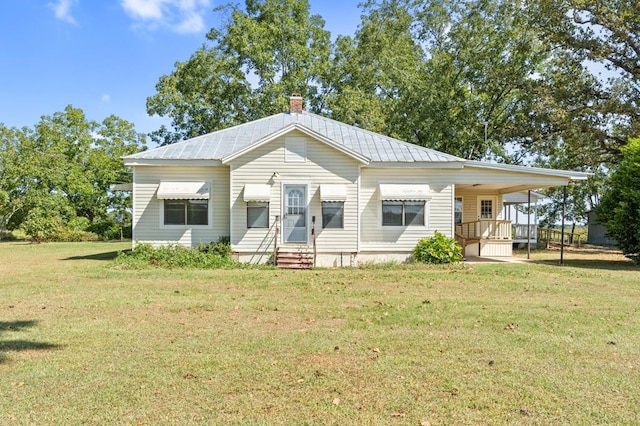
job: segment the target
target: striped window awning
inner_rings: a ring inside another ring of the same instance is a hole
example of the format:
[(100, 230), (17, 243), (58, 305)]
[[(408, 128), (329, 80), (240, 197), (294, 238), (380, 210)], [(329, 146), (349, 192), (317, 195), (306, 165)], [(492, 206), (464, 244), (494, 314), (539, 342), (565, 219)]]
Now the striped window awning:
[(164, 181), (160, 183), (157, 192), (157, 199), (209, 199), (210, 195), (210, 184), (207, 182), (179, 182), (171, 181), (173, 182)]
[(427, 200), (431, 199), (429, 184), (380, 184), (379, 187), (381, 200), (390, 201), (412, 201)]
[(243, 198), (245, 202), (269, 202), (270, 200), (271, 186), (266, 184), (245, 184)]
[(347, 189), (346, 185), (338, 184), (320, 184), (320, 198), (322, 202), (342, 202), (346, 201), (347, 197)]

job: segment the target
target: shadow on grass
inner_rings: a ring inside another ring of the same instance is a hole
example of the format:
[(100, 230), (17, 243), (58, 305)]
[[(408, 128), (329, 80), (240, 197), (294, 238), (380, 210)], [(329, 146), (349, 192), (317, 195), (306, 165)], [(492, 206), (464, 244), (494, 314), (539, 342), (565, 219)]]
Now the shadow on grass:
[[(109, 261), (115, 259), (120, 251), (111, 251), (109, 252), (99, 253), (81, 256), (74, 256), (63, 259), (64, 260), (92, 260)], [(128, 250), (123, 250), (123, 252), (127, 253), (131, 251), (130, 249)]]
[[(8, 360), (5, 354), (7, 352), (30, 351), (40, 351), (57, 349), (61, 347), (61, 345), (44, 342), (39, 342), (20, 339), (12, 340), (8, 340), (0, 339), (0, 365)], [(19, 321), (0, 321), (0, 333), (15, 332), (28, 328), (34, 327), (37, 323), (37, 321), (29, 320), (21, 320)]]
[[(629, 271), (640, 271), (640, 267), (636, 266), (631, 260), (610, 260), (588, 259), (564, 259), (564, 266), (587, 269), (609, 270), (622, 271), (624, 270)], [(550, 265), (560, 265), (560, 259), (555, 260), (543, 260), (531, 261), (534, 263)]]

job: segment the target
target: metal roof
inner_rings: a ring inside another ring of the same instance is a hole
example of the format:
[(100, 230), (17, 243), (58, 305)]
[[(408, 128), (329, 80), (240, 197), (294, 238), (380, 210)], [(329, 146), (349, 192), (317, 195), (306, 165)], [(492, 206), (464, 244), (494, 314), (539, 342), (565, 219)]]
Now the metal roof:
[(501, 170), (513, 172), (521, 172), (552, 176), (566, 178), (572, 181), (586, 180), (593, 173), (551, 169), (536, 167), (492, 163), (477, 161), (467, 160), (465, 166), (468, 166), (489, 169)]
[(126, 160), (220, 160), (230, 157), (254, 144), (258, 145), (261, 140), (269, 139), (269, 135), (288, 127), (308, 130), (330, 140), (335, 145), (344, 147), (345, 151), (356, 153), (372, 162), (414, 163), (419, 162), (465, 162), (464, 159), (369, 131), (318, 115), (307, 112), (300, 113), (281, 113), (165, 146), (123, 157)]

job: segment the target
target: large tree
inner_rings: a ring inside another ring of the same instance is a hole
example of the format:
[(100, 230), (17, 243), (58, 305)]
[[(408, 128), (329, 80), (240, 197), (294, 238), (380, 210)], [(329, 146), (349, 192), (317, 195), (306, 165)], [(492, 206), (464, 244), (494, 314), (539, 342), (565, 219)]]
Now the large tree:
[(84, 218), (85, 223), (90, 224), (107, 216), (110, 212), (127, 210), (128, 197), (110, 190), (112, 183), (131, 182), (129, 172), (123, 165), (120, 157), (144, 149), (145, 136), (136, 132), (132, 124), (114, 116), (109, 116), (101, 123), (88, 120), (82, 110), (68, 106), (64, 111), (43, 117), (33, 128), (11, 129), (0, 126), (0, 195), (2, 202), (0, 213), (1, 224), (15, 230), (28, 218), (43, 223), (42, 216), (64, 224), (77, 217)]
[(632, 139), (626, 147), (622, 148), (623, 158), (611, 178), (609, 188), (605, 193), (597, 212), (599, 220), (604, 224), (609, 236), (615, 240), (626, 256), (632, 259), (635, 263), (640, 264), (640, 223), (639, 219), (640, 213), (640, 139)]
[(330, 113), (340, 119), (418, 144), (472, 159), (498, 158), (502, 161), (511, 161), (505, 150), (506, 144), (518, 142), (527, 136), (529, 118), (525, 109), (540, 68), (549, 55), (529, 25), (521, 9), (511, 1), (485, 0), (471, 2), (447, 1), (414, 2), (407, 0), (384, 0), (366, 2), (362, 22), (353, 39), (346, 37), (338, 39), (329, 94)]
[(172, 129), (162, 128), (151, 136), (162, 145), (286, 110), (286, 96), (296, 93), (303, 95), (311, 109), (321, 110), (321, 102), (318, 96), (321, 81), (328, 71), (331, 45), (329, 33), (324, 30), (324, 22), (320, 16), (310, 14), (308, 0), (246, 0), (244, 7), (228, 6), (216, 9), (219, 14), (228, 16), (228, 23), (221, 28), (211, 30), (207, 35), (208, 42), (199, 49), (186, 62), (177, 62), (175, 70), (169, 75), (162, 76), (156, 86), (157, 93), (147, 99), (147, 113), (171, 118)]
[[(611, 0), (606, 2), (581, 0), (533, 0), (528, 2), (532, 25), (538, 29), (544, 42), (552, 49), (559, 52), (556, 56), (560, 60), (550, 69), (552, 73), (542, 76), (549, 87), (550, 96), (564, 116), (552, 119), (549, 128), (559, 130), (567, 149), (583, 158), (586, 152), (590, 153), (592, 162), (615, 164), (621, 157), (621, 148), (627, 143), (629, 136), (640, 135), (640, 3), (635, 0)], [(591, 70), (591, 79), (587, 75), (587, 70)]]

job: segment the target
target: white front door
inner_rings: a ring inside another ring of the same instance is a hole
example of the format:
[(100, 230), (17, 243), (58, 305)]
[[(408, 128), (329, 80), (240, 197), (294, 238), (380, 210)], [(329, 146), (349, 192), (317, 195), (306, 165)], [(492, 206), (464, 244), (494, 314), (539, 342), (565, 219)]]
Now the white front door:
[(307, 218), (306, 185), (284, 185), (283, 193), (284, 197), (283, 204), (284, 204), (283, 215), (283, 235), (284, 243), (307, 243)]
[(487, 238), (494, 234), (496, 225), (494, 221), (496, 217), (497, 200), (496, 197), (478, 197), (478, 214), (480, 221), (480, 233), (481, 238)]

